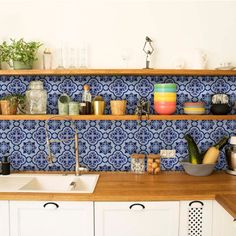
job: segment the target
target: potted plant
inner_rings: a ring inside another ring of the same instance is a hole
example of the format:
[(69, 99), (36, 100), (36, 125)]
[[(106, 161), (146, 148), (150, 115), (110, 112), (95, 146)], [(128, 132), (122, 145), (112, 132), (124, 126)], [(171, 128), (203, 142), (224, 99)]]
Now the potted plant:
[(0, 67), (1, 69), (1, 64), (2, 62), (6, 62), (10, 67), (11, 65), (10, 66), (11, 58), (11, 49), (9, 45), (8, 45), (6, 41), (5, 41), (1, 44), (0, 45)]
[(17, 109), (19, 105), (23, 104), (25, 100), (25, 95), (15, 94), (11, 95), (8, 95), (2, 98), (0, 102), (1, 105), (1, 109), (2, 115), (15, 115), (17, 113)]
[(0, 61), (8, 63), (8, 64), (11, 68), (13, 62), (13, 68), (16, 69), (32, 69), (33, 63), (33, 62), (37, 60), (37, 59), (36, 55), (39, 48), (39, 47), (43, 45), (39, 42), (32, 41), (30, 42), (26, 42), (23, 38), (19, 40), (11, 39), (11, 43), (9, 45), (5, 40), (0, 46)]

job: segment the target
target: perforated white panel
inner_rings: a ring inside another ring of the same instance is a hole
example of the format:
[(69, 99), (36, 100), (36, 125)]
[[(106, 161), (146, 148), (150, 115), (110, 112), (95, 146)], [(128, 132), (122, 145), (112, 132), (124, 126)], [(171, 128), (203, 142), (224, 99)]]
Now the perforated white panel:
[(194, 203), (189, 206), (188, 215), (188, 236), (203, 236), (203, 205), (199, 204), (199, 202)]

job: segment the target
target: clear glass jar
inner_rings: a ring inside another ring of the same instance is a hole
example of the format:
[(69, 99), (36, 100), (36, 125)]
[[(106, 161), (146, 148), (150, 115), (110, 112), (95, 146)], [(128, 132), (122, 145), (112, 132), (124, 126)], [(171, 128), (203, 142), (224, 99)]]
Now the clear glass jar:
[(145, 154), (132, 154), (131, 157), (131, 172), (139, 174), (141, 174), (145, 172)]
[(50, 50), (51, 49), (46, 48), (44, 51), (43, 56), (43, 69), (52, 69), (52, 54)]
[(152, 174), (154, 175), (159, 173), (160, 171), (160, 154), (148, 154), (147, 157), (147, 170), (148, 174)]
[(31, 81), (28, 89), (26, 92), (26, 113), (29, 114), (46, 114), (47, 112), (47, 91), (44, 89), (42, 81)]

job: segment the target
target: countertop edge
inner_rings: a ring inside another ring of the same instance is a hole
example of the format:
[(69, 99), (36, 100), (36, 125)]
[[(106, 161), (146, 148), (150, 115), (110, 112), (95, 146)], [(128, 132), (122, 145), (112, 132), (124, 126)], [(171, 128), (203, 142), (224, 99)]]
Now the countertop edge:
[(235, 220), (236, 218), (236, 194), (220, 194), (222, 195), (217, 195), (215, 196), (215, 200), (228, 212)]

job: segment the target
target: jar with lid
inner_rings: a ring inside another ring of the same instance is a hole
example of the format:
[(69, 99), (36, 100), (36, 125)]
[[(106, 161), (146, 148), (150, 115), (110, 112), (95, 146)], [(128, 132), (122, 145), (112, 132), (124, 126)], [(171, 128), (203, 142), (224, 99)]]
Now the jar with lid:
[(137, 154), (135, 153), (131, 155), (131, 172), (139, 174), (141, 174), (145, 172), (145, 154)]
[(46, 114), (47, 112), (47, 91), (44, 89), (42, 81), (31, 81), (29, 85), (28, 89), (26, 92), (26, 113), (29, 114)]
[(147, 170), (148, 174), (154, 174), (154, 175), (159, 173), (160, 171), (160, 154), (148, 154), (147, 157)]

